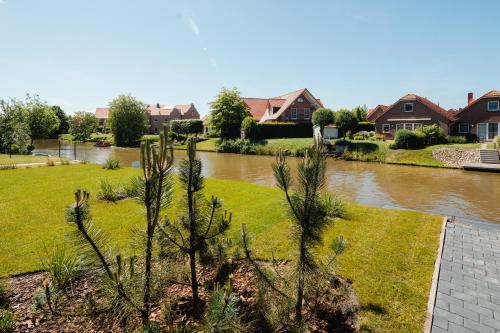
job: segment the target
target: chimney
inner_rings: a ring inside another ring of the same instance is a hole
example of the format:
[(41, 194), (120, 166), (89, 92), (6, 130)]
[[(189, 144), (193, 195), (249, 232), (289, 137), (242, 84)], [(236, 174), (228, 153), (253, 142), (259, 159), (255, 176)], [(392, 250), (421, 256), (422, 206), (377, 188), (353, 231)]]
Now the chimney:
[(160, 103), (156, 103), (156, 107), (159, 108), (160, 108)]
[(468, 94), (468, 105), (470, 105), (473, 101), (474, 103), (474, 99), (473, 94), (474, 93), (470, 92)]

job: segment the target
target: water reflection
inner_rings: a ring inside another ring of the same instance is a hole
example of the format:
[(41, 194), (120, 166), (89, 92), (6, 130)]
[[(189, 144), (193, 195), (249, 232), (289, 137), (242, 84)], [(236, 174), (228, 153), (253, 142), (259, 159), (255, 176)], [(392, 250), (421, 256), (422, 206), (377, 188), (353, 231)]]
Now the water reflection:
[[(398, 207), (491, 221), (500, 223), (500, 174), (484, 173), (456, 170), (414, 167), (355, 162), (346, 162), (330, 159), (327, 163), (326, 177), (328, 189), (337, 193), (350, 200), (370, 205), (384, 207)], [(240, 180), (263, 185), (275, 185), (271, 167), (274, 157), (208, 153), (199, 152), (199, 155), (205, 165), (204, 172), (207, 177)], [(90, 144), (76, 144), (76, 158), (93, 163), (102, 163), (109, 157), (119, 158), (124, 164), (129, 166), (139, 159), (139, 150), (135, 148), (97, 148)], [(54, 140), (41, 140), (35, 142), (36, 151), (58, 156), (58, 142)], [(64, 141), (61, 145), (61, 156), (73, 158), (75, 154), (73, 145)], [(186, 154), (182, 151), (175, 151), (176, 161), (182, 159)], [(296, 164), (298, 159), (290, 158), (291, 164)]]

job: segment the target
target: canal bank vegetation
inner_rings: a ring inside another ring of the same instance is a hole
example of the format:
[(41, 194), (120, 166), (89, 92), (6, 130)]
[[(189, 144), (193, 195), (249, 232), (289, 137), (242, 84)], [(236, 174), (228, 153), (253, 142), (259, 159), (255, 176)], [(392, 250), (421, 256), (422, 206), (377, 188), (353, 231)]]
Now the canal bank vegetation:
[[(425, 312), (441, 224), (441, 217), (416, 212), (380, 209), (347, 203), (345, 215), (336, 221), (334, 229), (329, 227), (324, 231), (324, 244), (328, 245), (341, 234), (347, 242), (346, 252), (338, 257), (338, 272), (352, 282), (355, 291), (360, 301), (360, 324), (363, 330), (396, 332), (421, 330), (425, 319)], [(72, 227), (63, 223), (65, 206), (71, 203), (74, 188), (80, 187), (88, 189), (92, 195), (89, 200), (95, 225), (108, 235), (116, 250), (126, 256), (133, 256), (135, 249), (129, 245), (130, 234), (143, 225), (144, 216), (140, 206), (135, 200), (128, 199), (112, 202), (98, 200), (95, 196), (99, 191), (99, 179), (106, 178), (115, 184), (129, 185), (129, 179), (140, 175), (140, 169), (122, 168), (111, 171), (96, 165), (70, 165), (48, 168), (5, 170), (0, 179), (0, 197), (9, 199), (0, 201), (0, 232), (2, 239), (0, 250), (3, 254), (0, 269), (0, 277), (43, 269), (42, 260), (46, 249), (70, 240), (64, 236)], [(206, 194), (217, 194), (233, 217), (226, 236), (233, 243), (228, 249), (229, 253), (237, 255), (242, 223), (246, 225), (248, 234), (252, 235), (252, 251), (256, 259), (292, 259), (290, 250), (293, 246), (289, 234), (292, 223), (285, 212), (281, 210), (282, 195), (277, 189), (233, 181), (206, 179)], [(326, 259), (329, 252), (328, 246), (320, 246), (316, 252)]]

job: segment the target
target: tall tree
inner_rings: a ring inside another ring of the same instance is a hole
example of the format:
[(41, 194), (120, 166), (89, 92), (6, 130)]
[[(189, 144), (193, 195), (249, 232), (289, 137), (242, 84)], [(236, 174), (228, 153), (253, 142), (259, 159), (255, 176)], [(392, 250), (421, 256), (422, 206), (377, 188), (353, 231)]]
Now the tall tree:
[(8, 100), (0, 100), (0, 149), (7, 152), (14, 148), (14, 153), (29, 153), (28, 146), (30, 142), (30, 130), (27, 121), (27, 112), (22, 102), (14, 99)]
[(114, 136), (115, 144), (118, 146), (136, 146), (147, 128), (147, 117), (145, 104), (130, 95), (120, 95), (109, 104), (109, 126)]
[(367, 120), (367, 115), (368, 111), (366, 105), (362, 106), (358, 106), (352, 110), (353, 113), (357, 119), (358, 122), (366, 122)]
[(177, 220), (171, 221), (167, 219), (161, 231), (161, 235), (165, 238), (167, 246), (176, 248), (189, 257), (192, 294), (196, 317), (200, 315), (198, 287), (199, 286), (196, 268), (197, 256), (204, 263), (210, 262), (214, 257), (214, 248), (221, 244), (219, 239), (229, 227), (231, 220), (231, 214), (221, 212), (222, 202), (214, 197), (208, 202), (202, 191), (204, 187), (204, 178), (202, 174), (202, 161), (196, 157), (196, 137), (190, 137), (187, 144), (187, 152), (188, 158), (181, 161), (179, 168), (179, 179), (184, 192), (181, 206), (185, 208)]
[(94, 114), (89, 112), (85, 112), (81, 111), (82, 112), (76, 112), (70, 119), (70, 126), (69, 131), (72, 135), (74, 140), (79, 141), (85, 141), (91, 138), (91, 134), (97, 131), (98, 127), (98, 120)]
[(331, 109), (323, 108), (319, 108), (318, 110), (314, 111), (312, 117), (312, 121), (313, 125), (318, 126), (320, 127), (320, 131), (321, 135), (323, 135), (324, 127), (328, 125), (332, 124), (335, 122), (334, 115), (333, 111)]
[(211, 109), (211, 122), (216, 131), (219, 132), (220, 137), (224, 139), (231, 138), (236, 138), (240, 136), (241, 123), (245, 117), (250, 115), (245, 104), (241, 98), (240, 93), (237, 88), (230, 89), (226, 88), (222, 88), (214, 101), (210, 103)]
[(59, 126), (53, 134), (57, 136), (64, 134), (69, 133), (69, 121), (68, 117), (64, 111), (58, 106), (51, 106), (52, 109), (56, 115), (59, 119)]
[(59, 128), (60, 121), (53, 109), (44, 102), (36, 95), (33, 96), (27, 95), (25, 106), (27, 110), (27, 119), (30, 130), (31, 144), (34, 139), (39, 139), (48, 138), (53, 132)]
[(344, 109), (335, 112), (335, 121), (338, 128), (341, 133), (342, 133), (343, 137), (345, 137), (348, 131), (354, 131), (357, 125), (358, 121), (356, 117), (354, 115), (350, 110), (342, 110)]

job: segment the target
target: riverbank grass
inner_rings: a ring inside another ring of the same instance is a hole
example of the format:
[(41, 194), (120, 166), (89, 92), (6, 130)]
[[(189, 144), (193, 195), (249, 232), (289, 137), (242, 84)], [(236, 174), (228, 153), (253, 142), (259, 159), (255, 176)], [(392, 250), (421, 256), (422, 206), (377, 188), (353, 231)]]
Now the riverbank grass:
[(18, 155), (0, 154), (0, 167), (7, 167), (14, 166), (19, 164), (38, 163), (46, 163), (49, 161), (57, 162), (60, 158), (55, 157), (24, 155)]
[[(441, 217), (417, 212), (381, 209), (348, 203), (346, 217), (327, 230), (325, 236), (326, 245), (340, 233), (348, 240), (347, 252), (340, 258), (339, 273), (352, 280), (361, 304), (361, 322), (363, 331), (382, 331), (387, 332), (420, 331), (423, 326), (441, 225)], [(136, 169), (103, 170), (99, 165), (68, 165), (48, 168), (5, 170), (0, 178), (0, 236), (0, 277), (41, 269), (45, 249), (65, 241), (67, 233), (70, 229), (64, 221), (64, 208), (72, 202), (74, 188), (80, 187), (88, 189), (92, 192), (91, 208), (94, 222), (110, 236), (122, 253), (130, 255), (133, 251), (129, 246), (133, 227), (141, 227), (144, 222), (140, 206), (133, 200), (124, 200), (114, 204), (95, 200), (100, 178), (106, 178), (117, 184), (127, 184), (130, 178), (140, 172)], [(254, 236), (253, 247), (260, 258), (271, 258), (273, 249), (275, 257), (290, 258), (294, 256), (289, 237), (291, 225), (284, 210), (282, 193), (275, 188), (234, 181), (207, 179), (206, 194), (220, 196), (224, 201), (225, 207), (233, 213), (233, 222), (228, 234), (235, 244), (239, 242), (241, 224), (246, 222), (249, 232)], [(326, 250), (322, 247), (318, 253), (325, 254)]]

